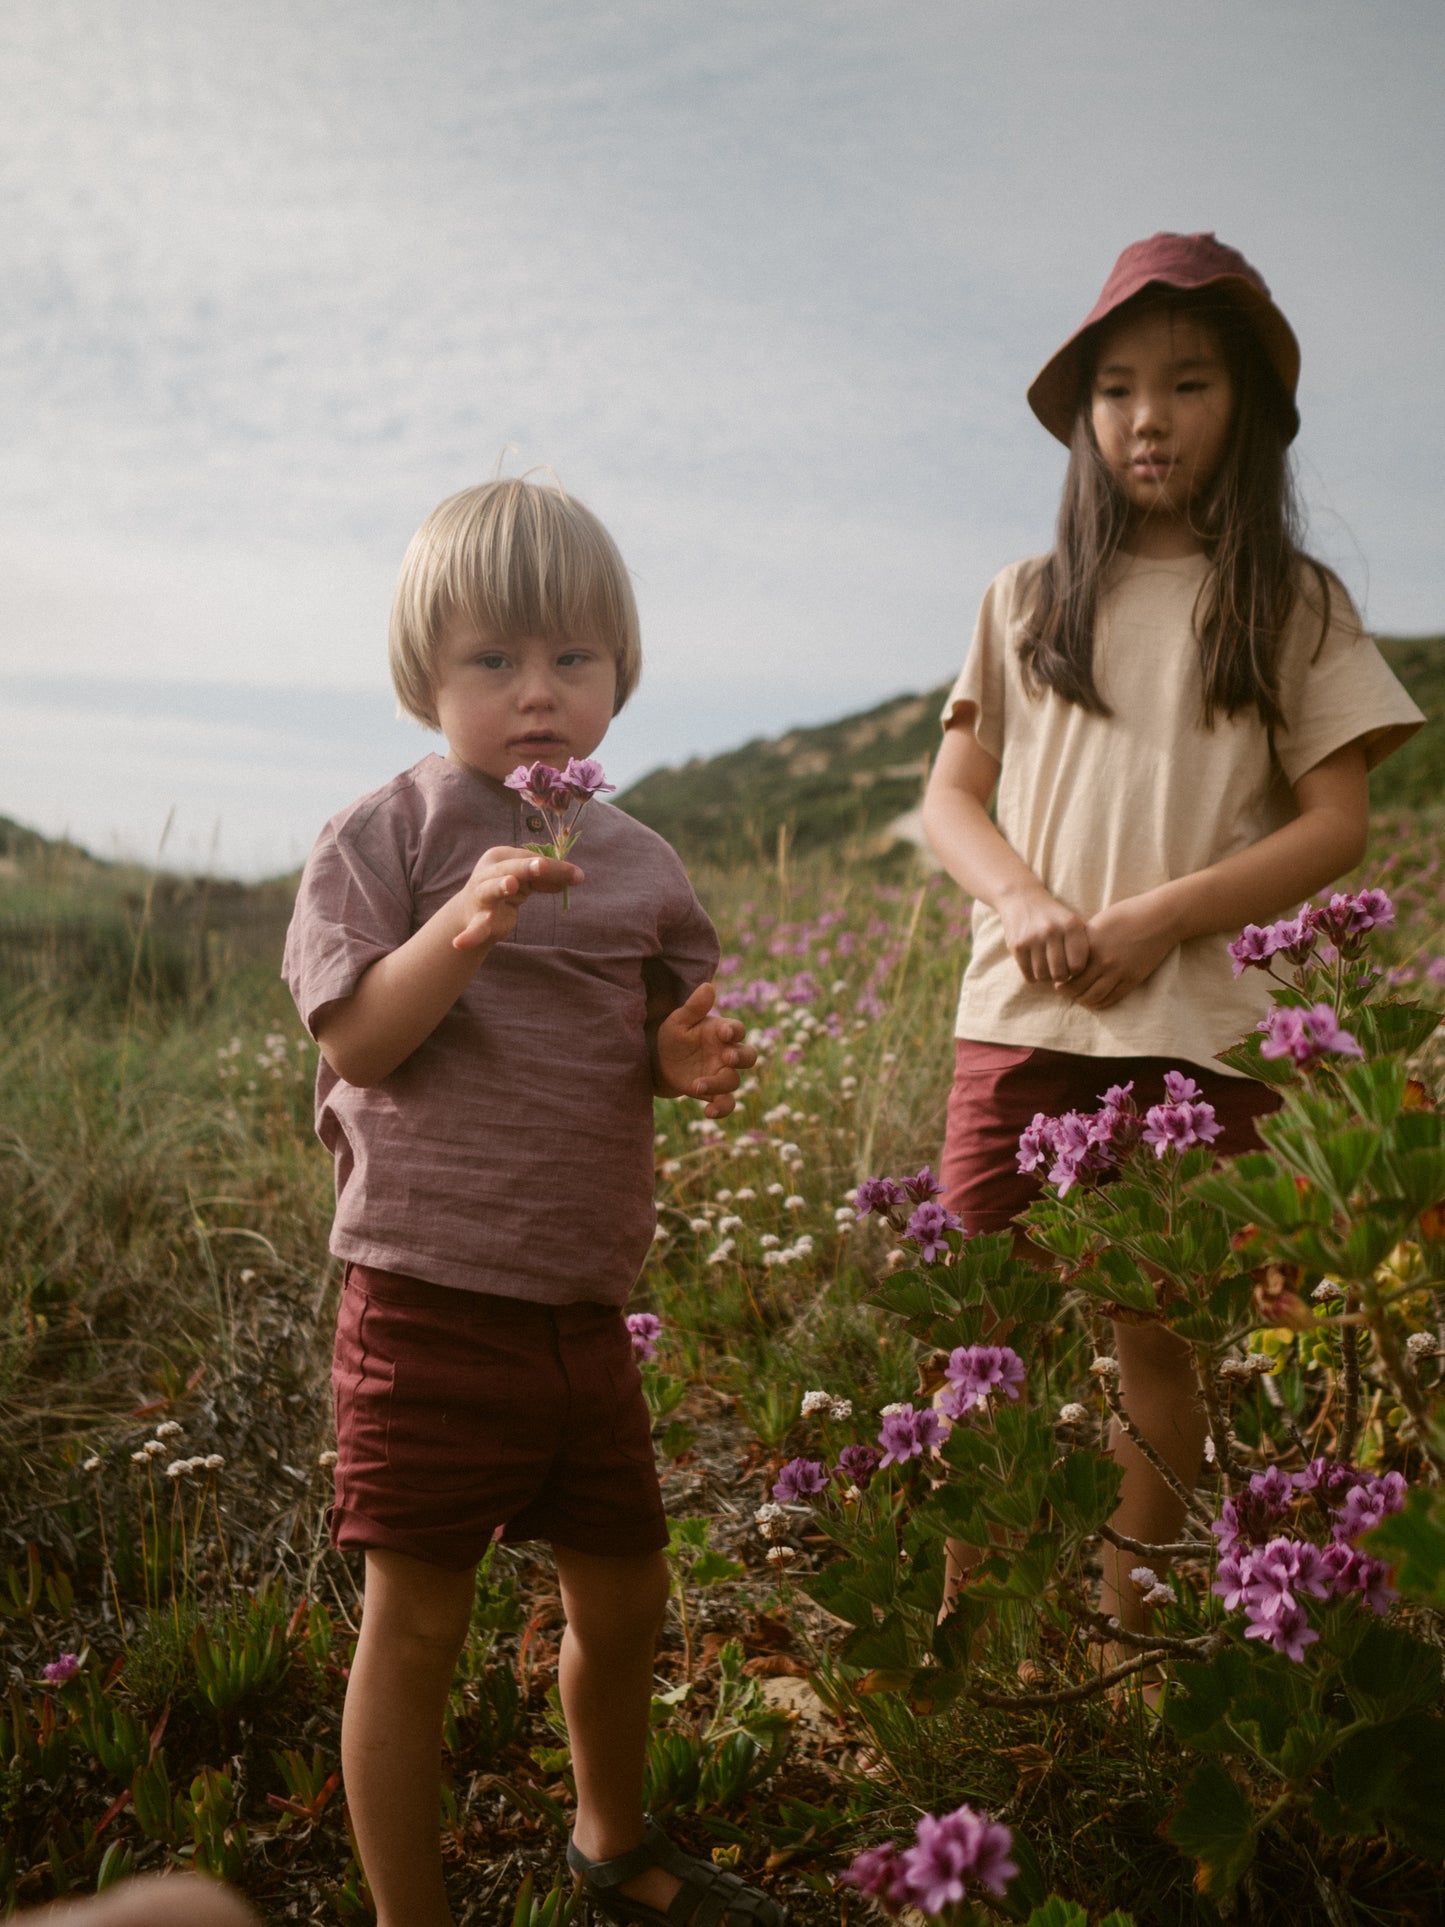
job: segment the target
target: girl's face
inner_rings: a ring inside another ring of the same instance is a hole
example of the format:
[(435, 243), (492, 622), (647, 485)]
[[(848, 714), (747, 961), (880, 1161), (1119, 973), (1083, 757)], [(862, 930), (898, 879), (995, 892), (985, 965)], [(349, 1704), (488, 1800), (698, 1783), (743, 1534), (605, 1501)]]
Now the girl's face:
[(1215, 329), (1197, 318), (1161, 307), (1126, 317), (1107, 330), (1101, 341), (1092, 389), (1091, 419), (1098, 450), (1123, 491), (1131, 511), (1126, 546), (1136, 553), (1158, 556), (1188, 554), (1202, 546), (1189, 511), (1217, 474), (1228, 444), (1234, 409), (1234, 385)]

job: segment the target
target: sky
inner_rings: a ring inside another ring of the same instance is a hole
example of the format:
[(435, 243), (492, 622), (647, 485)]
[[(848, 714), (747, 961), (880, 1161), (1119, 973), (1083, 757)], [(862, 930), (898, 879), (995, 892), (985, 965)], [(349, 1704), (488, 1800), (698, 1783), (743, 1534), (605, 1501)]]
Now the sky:
[(1312, 538), (1382, 634), (1445, 631), (1445, 252), (1437, 243), (1445, 176), (1445, 11), (1436, 0), (872, 0), (614, 0), (225, 0), (6, 0), (0, 32), (0, 813), (96, 850), (254, 878), (295, 867), (329, 814), (438, 745), (395, 713), (384, 664), (390, 590), (408, 536), (439, 498), (485, 477), (547, 466), (612, 528), (633, 573), (644, 627), (644, 682), (599, 753), (618, 780), (940, 683), (956, 671), (990, 576), (1050, 541), (1064, 454), (1026, 411), (1027, 381), (1088, 310), (1119, 248), (1157, 229), (1213, 229), (1260, 267), (1303, 343), (1298, 471)]

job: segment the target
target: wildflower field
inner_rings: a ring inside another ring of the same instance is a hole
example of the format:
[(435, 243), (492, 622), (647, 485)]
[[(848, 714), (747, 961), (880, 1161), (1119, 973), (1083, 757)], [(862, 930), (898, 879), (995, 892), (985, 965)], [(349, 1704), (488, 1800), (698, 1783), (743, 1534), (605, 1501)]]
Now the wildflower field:
[[(1279, 1003), (1239, 1060), (1286, 1094), (1263, 1151), (1230, 1162), (1184, 1077), (1165, 1090), (1109, 1093), (1090, 1117), (1037, 1121), (1021, 1152), (1047, 1179), (1026, 1262), (1005, 1237), (966, 1237), (933, 1197), (968, 908), (947, 879), (835, 856), (698, 877), (723, 937), (722, 1001), (748, 1023), (763, 1056), (736, 1115), (716, 1125), (686, 1104), (657, 1105), (657, 1238), (632, 1308), (673, 1531), (674, 1590), (658, 1670), (646, 1801), (686, 1847), (759, 1879), (804, 1926), (883, 1917), (1090, 1923), (1437, 1921), (1445, 1917), (1445, 1399), (1445, 1054), (1434, 1018), (1445, 997), (1441, 819), (1403, 812), (1376, 824), (1373, 856), (1332, 916), (1242, 937), (1239, 967), (1271, 970)], [(205, 973), (155, 969), (142, 930), (131, 954), (77, 973), (0, 975), (0, 1761), (0, 1909), (22, 1909), (180, 1862), (232, 1879), (268, 1921), (367, 1921), (339, 1778), (340, 1704), (359, 1617), (359, 1565), (328, 1549), (330, 1344), (339, 1276), (326, 1251), (332, 1172), (310, 1129), (314, 1054), (272, 969), (209, 958)], [(479, 1577), (473, 1628), (447, 1714), (442, 1834), (458, 1921), (561, 1927), (575, 1907), (563, 1862), (570, 1764), (552, 1680), (561, 1615), (543, 1550), (495, 1548)], [(1114, 1320), (1164, 1321), (1192, 1347), (1211, 1436), (1179, 1542), (1154, 1547), (1113, 1538)], [(1094, 1602), (1103, 1559), (1119, 1561), (1151, 1611), (1142, 1633), (1103, 1620)], [(947, 1540), (982, 1556), (942, 1619)]]

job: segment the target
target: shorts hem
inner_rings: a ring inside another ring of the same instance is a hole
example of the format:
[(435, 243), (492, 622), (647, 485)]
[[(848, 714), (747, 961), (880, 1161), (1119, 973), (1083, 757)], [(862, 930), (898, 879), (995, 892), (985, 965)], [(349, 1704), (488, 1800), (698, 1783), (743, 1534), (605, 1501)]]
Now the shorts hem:
[(336, 1507), (331, 1511), (330, 1534), (332, 1547), (341, 1552), (367, 1551), (375, 1549), (393, 1551), (450, 1572), (461, 1572), (478, 1563), (493, 1538), (496, 1528), (489, 1528), (480, 1536), (476, 1553), (459, 1557), (439, 1556), (433, 1542), (424, 1533), (409, 1533), (384, 1526), (354, 1510)]
[(504, 1527), (501, 1542), (510, 1545), (539, 1541), (594, 1556), (634, 1557), (665, 1550), (671, 1541), (666, 1516), (660, 1516), (656, 1522), (649, 1522), (630, 1531), (619, 1529), (615, 1526), (596, 1528), (561, 1526), (554, 1529), (530, 1527), (514, 1541)]

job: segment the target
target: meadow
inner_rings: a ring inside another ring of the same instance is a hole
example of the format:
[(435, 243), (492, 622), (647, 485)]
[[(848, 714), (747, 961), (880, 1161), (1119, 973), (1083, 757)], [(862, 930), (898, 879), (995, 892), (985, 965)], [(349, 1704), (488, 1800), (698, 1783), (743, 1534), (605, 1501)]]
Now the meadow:
[[(1331, 978), (1364, 1044), (1362, 1061), (1299, 1070), (1279, 1144), (1227, 1186), (1197, 1149), (1134, 1180), (1040, 1208), (1037, 1233), (1057, 1268), (1017, 1270), (1005, 1245), (944, 1231), (930, 1258), (907, 1210), (857, 1188), (937, 1164), (968, 909), (952, 885), (896, 856), (776, 858), (698, 876), (723, 938), (722, 991), (763, 1053), (736, 1116), (714, 1126), (687, 1105), (657, 1105), (658, 1234), (632, 1308), (659, 1321), (645, 1375), (673, 1533), (674, 1592), (659, 1660), (647, 1802), (688, 1848), (759, 1875), (801, 1924), (863, 1922), (902, 1896), (866, 1861), (862, 1887), (839, 1882), (856, 1857), (965, 1802), (1011, 1829), (1016, 1872), (1003, 1896), (973, 1890), (947, 1918), (1142, 1922), (1439, 1920), (1444, 1912), (1445, 1520), (1439, 1501), (1445, 1064), (1431, 1014), (1445, 1001), (1441, 819), (1419, 810), (1382, 817), (1356, 888), (1384, 888), (1395, 906), (1359, 967)], [(369, 1919), (339, 1782), (339, 1711), (360, 1609), (358, 1563), (328, 1549), (329, 1353), (339, 1269), (326, 1253), (332, 1172), (310, 1129), (314, 1053), (263, 950), (276, 939), (278, 904), (253, 902), (246, 940), (191, 943), (167, 935), (150, 886), (129, 880), (128, 942), (75, 957), (58, 942), (0, 950), (0, 1611), (9, 1703), (0, 1712), (0, 1907), (22, 1909), (177, 1862), (232, 1878), (271, 1922)], [(442, 1832), (458, 1921), (559, 1927), (574, 1906), (562, 1865), (570, 1766), (552, 1682), (560, 1613), (542, 1549), (495, 1550), (480, 1575), (472, 1632), (449, 1709)], [(1218, 1440), (1152, 1625), (1105, 1682), (1090, 1601), (1112, 1498), (1107, 1317), (1138, 1298), (1147, 1275), (1187, 1278), (1166, 1314), (1197, 1348)], [(1295, 1645), (1210, 1589), (1229, 1546), (1208, 1525), (1255, 1497), (1274, 1524), (1340, 1547), (1362, 1598), (1307, 1585), (1324, 1553), (1298, 1554)], [(944, 1438), (897, 1439), (986, 1342), (1001, 1308), (1015, 1320), (1028, 1394), (1003, 1398), (997, 1373)], [(15, 858), (30, 920), (67, 928), (69, 890), (35, 849)], [(965, 1537), (988, 1554), (955, 1614), (939, 1627), (945, 1537)], [(1355, 1487), (1376, 1511), (1329, 1536)]]

